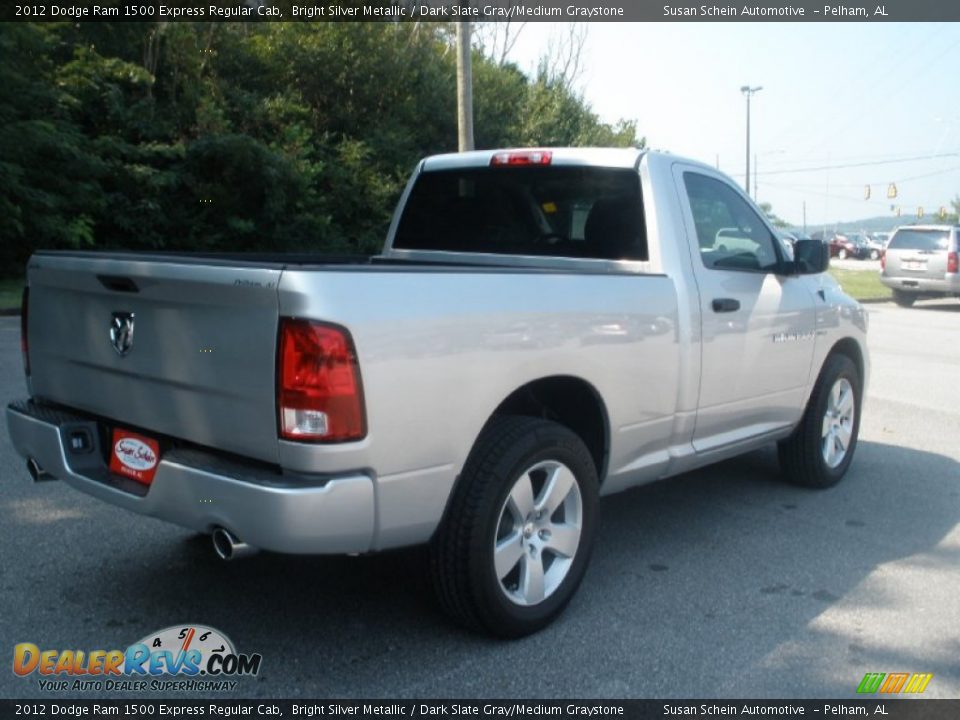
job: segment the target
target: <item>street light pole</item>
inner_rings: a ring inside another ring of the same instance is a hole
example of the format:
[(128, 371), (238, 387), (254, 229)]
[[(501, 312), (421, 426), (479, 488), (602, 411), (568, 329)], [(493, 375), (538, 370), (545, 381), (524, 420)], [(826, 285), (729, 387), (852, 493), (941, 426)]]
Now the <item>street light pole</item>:
[(740, 87), (742, 93), (746, 96), (746, 106), (747, 110), (746, 121), (746, 182), (745, 187), (747, 195), (750, 196), (750, 108), (751, 96), (755, 93), (763, 89), (762, 86), (751, 87), (747, 85)]

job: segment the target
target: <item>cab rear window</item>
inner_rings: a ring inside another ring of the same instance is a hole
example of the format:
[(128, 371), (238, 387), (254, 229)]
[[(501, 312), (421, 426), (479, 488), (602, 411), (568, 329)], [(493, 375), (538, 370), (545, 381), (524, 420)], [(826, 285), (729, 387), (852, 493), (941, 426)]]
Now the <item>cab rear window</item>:
[(941, 230), (901, 229), (896, 232), (887, 246), (887, 250), (906, 250), (929, 251), (947, 250), (949, 241), (949, 231)]
[(393, 246), (398, 249), (582, 258), (648, 260), (639, 178), (634, 170), (606, 168), (555, 167), (489, 167), (425, 172), (418, 177), (403, 211)]

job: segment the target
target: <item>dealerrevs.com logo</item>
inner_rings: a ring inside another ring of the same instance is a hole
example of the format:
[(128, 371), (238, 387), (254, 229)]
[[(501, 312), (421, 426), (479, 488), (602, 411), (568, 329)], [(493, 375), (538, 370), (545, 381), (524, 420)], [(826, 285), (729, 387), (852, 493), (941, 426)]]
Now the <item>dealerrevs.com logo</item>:
[(36, 643), (24, 642), (14, 646), (13, 672), (20, 677), (37, 676), (39, 689), (43, 691), (175, 691), (233, 691), (239, 683), (239, 678), (258, 675), (262, 659), (261, 654), (239, 654), (230, 640), (216, 629), (196, 624), (185, 624), (166, 628), (147, 636), (123, 650), (41, 649)]

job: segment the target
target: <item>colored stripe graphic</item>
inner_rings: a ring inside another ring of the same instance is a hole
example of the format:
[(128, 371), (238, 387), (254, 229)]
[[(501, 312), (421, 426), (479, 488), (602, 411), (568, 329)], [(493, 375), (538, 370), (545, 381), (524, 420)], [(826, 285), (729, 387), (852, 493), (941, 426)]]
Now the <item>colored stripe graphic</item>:
[(873, 694), (877, 692), (885, 676), (885, 673), (866, 673), (857, 689), (857, 693)]
[(909, 673), (890, 673), (879, 691), (881, 693), (892, 694), (899, 693), (905, 684), (909, 676)]
[(859, 694), (872, 694), (876, 693), (889, 694), (907, 693), (916, 694), (923, 693), (933, 678), (933, 673), (904, 673), (866, 673), (855, 691)]
[(932, 672), (924, 674), (920, 673), (914, 673), (904, 689), (904, 693), (923, 693), (933, 676)]

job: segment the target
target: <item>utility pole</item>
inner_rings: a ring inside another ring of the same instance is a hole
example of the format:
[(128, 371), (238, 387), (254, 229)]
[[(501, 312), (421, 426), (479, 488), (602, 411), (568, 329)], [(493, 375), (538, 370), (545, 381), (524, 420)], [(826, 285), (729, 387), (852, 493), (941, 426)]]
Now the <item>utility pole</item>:
[(745, 172), (746, 182), (745, 189), (748, 196), (750, 195), (750, 108), (751, 96), (755, 93), (763, 89), (762, 86), (751, 87), (747, 85), (741, 87), (741, 91), (746, 97), (746, 107), (747, 111), (746, 118), (746, 174)]
[(471, 22), (456, 22), (457, 53), (457, 97), (458, 119), (458, 150), (462, 152), (474, 150), (472, 90), (471, 44)]
[(806, 207), (806, 201), (804, 200), (802, 205), (803, 211), (803, 232), (805, 236), (807, 234), (807, 230)]
[(758, 187), (757, 177), (758, 173), (758, 166), (757, 153), (754, 153), (753, 158), (753, 169), (754, 175), (753, 194), (753, 198), (756, 202), (757, 199)]

